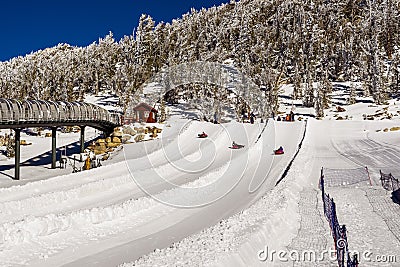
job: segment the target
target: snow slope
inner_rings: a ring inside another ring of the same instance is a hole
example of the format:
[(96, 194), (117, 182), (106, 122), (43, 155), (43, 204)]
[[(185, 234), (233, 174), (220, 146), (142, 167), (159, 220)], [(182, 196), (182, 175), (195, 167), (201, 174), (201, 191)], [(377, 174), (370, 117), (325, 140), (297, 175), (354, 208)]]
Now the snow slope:
[[(319, 192), (318, 183), (321, 167), (327, 168), (348, 169), (368, 166), (371, 174), (371, 178), (377, 185), (379, 180), (378, 172), (380, 168), (390, 166), (393, 174), (399, 176), (400, 161), (399, 156), (398, 133), (376, 133), (377, 129), (394, 126), (397, 122), (387, 121), (322, 121), (310, 120), (307, 134), (300, 152), (283, 183), (266, 195), (264, 202), (280, 206), (282, 210), (270, 209), (270, 217), (253, 234), (247, 241), (240, 245), (234, 253), (222, 254), (216, 262), (222, 266), (265, 266), (266, 262), (259, 261), (257, 257), (259, 251), (268, 246), (270, 250), (287, 250), (300, 228), (299, 193), (310, 188)], [(400, 255), (400, 248), (399, 237), (392, 233), (387, 224), (387, 220), (380, 217), (376, 208), (366, 195), (369, 190), (376, 190), (383, 197), (388, 198), (388, 203), (380, 208), (390, 210), (388, 217), (397, 220), (400, 210), (400, 206), (392, 202), (386, 191), (379, 186), (357, 185), (348, 187), (326, 188), (327, 192), (333, 196), (337, 204), (339, 223), (347, 225), (348, 233), (349, 248), (360, 253), (370, 252), (372, 260), (360, 257), (361, 264), (365, 266), (396, 266), (395, 262), (374, 262), (374, 256)], [(333, 249), (333, 242), (328, 228), (324, 235), (328, 242), (326, 249)], [(293, 266), (293, 261), (284, 262), (268, 262), (269, 266)], [(315, 232), (308, 233), (310, 240), (317, 239), (321, 233)], [(305, 262), (299, 263), (312, 266), (331, 266), (329, 262), (315, 265)], [(309, 249), (309, 244), (304, 243), (303, 250)], [(281, 203), (276, 203), (275, 198), (279, 198)], [(328, 222), (321, 217), (327, 227)], [(319, 202), (319, 209), (323, 205)], [(306, 214), (312, 211), (305, 211)], [(373, 145), (371, 150), (371, 140)]]
[[(373, 181), (377, 181), (376, 169), (383, 166), (399, 167), (398, 153), (393, 157), (385, 156), (373, 161), (374, 155), (390, 153), (398, 149), (398, 132), (376, 132), (376, 130), (395, 125), (393, 121), (322, 121), (310, 120), (303, 146), (284, 180), (247, 209), (217, 224), (168, 247), (144, 256), (134, 262), (125, 264), (122, 266), (165, 266), (169, 265), (190, 266), (262, 266), (293, 266), (293, 261), (281, 261), (265, 262), (258, 259), (259, 252), (268, 246), (270, 250), (286, 251), (300, 231), (300, 193), (304, 190), (314, 189), (319, 195), (318, 182), (321, 167), (329, 168), (350, 169), (375, 163), (369, 167)], [(367, 252), (374, 256), (400, 255), (400, 246), (399, 241), (386, 223), (389, 216), (396, 222), (400, 211), (399, 204), (385, 203), (382, 208), (388, 210), (385, 218), (380, 217), (375, 202), (369, 202), (372, 196), (365, 197), (367, 190), (376, 190), (384, 198), (390, 196), (378, 186), (357, 185), (350, 187), (328, 188), (329, 193), (334, 197), (337, 204), (339, 222), (347, 225), (349, 240), (349, 247), (352, 251)], [(360, 257), (363, 266), (397, 266), (392, 262), (384, 263)], [(324, 237), (327, 241), (327, 249), (333, 249), (333, 244), (327, 221), (321, 215), (322, 220), (326, 227)], [(381, 149), (377, 151), (370, 148), (368, 140), (374, 141), (374, 146), (378, 147), (375, 142), (391, 147), (391, 150)], [(328, 260), (314, 265), (308, 262), (299, 262), (299, 266), (332, 266)], [(317, 231), (307, 233), (310, 243), (320, 237), (321, 233)], [(309, 249), (309, 244), (304, 241), (302, 250)], [(316, 210), (302, 210), (302, 214), (309, 214)], [(358, 147), (347, 147), (355, 143)], [(319, 201), (319, 210), (323, 206)]]
[[(171, 132), (165, 131), (161, 140), (147, 142), (150, 150), (146, 152), (146, 144), (136, 144), (126, 145), (124, 149), (127, 160), (92, 170), (53, 178), (20, 186), (3, 189), (0, 198), (0, 242), (1, 247), (0, 258), (5, 265), (27, 264), (41, 266), (52, 266), (64, 264), (70, 264), (75, 266), (94, 265), (99, 262), (106, 266), (132, 260), (159, 247), (166, 246), (204, 228), (212, 225), (248, 207), (273, 186), (294, 152), (303, 128), (303, 123), (289, 123), (269, 124), (259, 141), (255, 143), (264, 125), (231, 123), (224, 125), (195, 122), (185, 122), (176, 127), (172, 127)], [(271, 152), (275, 145), (275, 131), (277, 131), (277, 143), (282, 144), (287, 152), (284, 156), (274, 157)], [(233, 140), (246, 146), (241, 150), (232, 150), (228, 148)], [(197, 133), (204, 130), (209, 133), (210, 139), (196, 139)], [(146, 195), (143, 191), (151, 193), (153, 197)], [(73, 253), (78, 248), (80, 253)]]
[[(234, 122), (220, 125), (177, 119), (170, 122), (171, 127), (165, 127), (161, 139), (128, 145), (105, 166), (92, 170), (0, 189), (0, 262), (2, 266), (84, 266), (108, 266), (136, 260), (135, 265), (154, 266), (174, 265), (239, 266), (266, 266), (258, 258), (257, 253), (267, 245), (276, 250), (289, 248), (300, 231), (302, 216), (309, 211), (300, 211), (301, 192), (312, 189), (316, 191), (321, 167), (349, 169), (368, 165), (375, 186), (358, 185), (351, 187), (329, 189), (337, 204), (339, 221), (349, 228), (349, 248), (359, 250), (369, 249), (376, 254), (400, 255), (399, 242), (390, 222), (400, 211), (398, 205), (374, 199), (386, 199), (387, 194), (379, 185), (378, 169), (392, 172), (395, 177), (399, 176), (399, 131), (382, 131), (398, 125), (398, 121), (339, 121), (310, 119), (303, 145), (284, 179), (275, 186), (296, 151), (304, 129), (304, 122), (269, 122), (263, 132), (264, 124), (242, 124)], [(285, 148), (285, 156), (272, 156), (272, 149), (280, 145)], [(233, 140), (246, 146), (240, 150), (228, 149)], [(330, 234), (327, 229), (324, 235), (329, 247), (333, 247)], [(205, 130), (209, 135), (209, 139), (198, 139), (197, 134)], [(274, 262), (276, 266), (283, 266), (282, 262)], [(385, 204), (391, 212), (385, 212)]]

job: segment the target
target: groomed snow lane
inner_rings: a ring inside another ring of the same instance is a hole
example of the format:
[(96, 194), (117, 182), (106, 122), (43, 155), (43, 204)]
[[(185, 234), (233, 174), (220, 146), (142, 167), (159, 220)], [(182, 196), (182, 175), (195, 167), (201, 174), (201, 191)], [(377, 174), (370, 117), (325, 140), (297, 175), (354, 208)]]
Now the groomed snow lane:
[[(99, 196), (103, 195), (107, 199), (111, 197), (104, 192), (100, 192), (96, 207), (88, 208), (84, 206), (65, 213), (49, 213), (43, 216), (27, 218), (17, 223), (6, 226), (11, 231), (3, 232), (3, 244), (8, 248), (0, 253), (1, 259), (14, 252), (13, 263), (28, 262), (33, 265), (44, 266), (51, 266), (69, 263), (76, 266), (96, 262), (115, 264), (132, 260), (160, 246), (167, 246), (171, 243), (211, 225), (247, 207), (273, 186), (296, 148), (302, 131), (302, 123), (277, 124), (277, 142), (285, 147), (285, 157), (274, 158), (271, 153), (276, 144), (273, 139), (276, 130), (272, 127), (263, 133), (264, 141), (253, 145), (261, 129), (260, 125), (243, 125), (234, 123), (227, 125), (229, 135), (217, 134), (214, 143), (210, 142), (200, 149), (216, 149), (215, 159), (209, 167), (198, 174), (197, 178), (184, 187), (193, 188), (216, 184), (217, 186), (208, 187), (210, 194), (205, 198), (201, 195), (193, 195), (194, 203), (205, 200), (210, 201), (222, 194), (222, 198), (207, 206), (190, 209), (181, 209), (164, 205), (149, 197), (142, 197), (112, 204), (102, 205), (107, 201)], [(181, 194), (180, 188), (174, 188), (156, 195), (166, 201), (188, 201)], [(264, 176), (269, 172), (266, 182), (253, 194), (248, 193), (253, 176)], [(260, 156), (275, 159), (270, 170), (256, 161)], [(228, 150), (232, 140), (246, 144), (246, 148), (240, 151)], [(202, 131), (204, 124), (187, 127), (195, 134)], [(194, 153), (185, 154), (190, 160), (194, 160), (199, 156), (201, 161), (207, 160)], [(243, 174), (236, 185), (230, 180), (239, 174)], [(34, 249), (25, 245), (34, 241), (36, 245)], [(192, 137), (189, 144), (196, 142), (203, 141)], [(115, 195), (122, 194), (120, 190), (115, 186)], [(168, 172), (164, 173), (167, 179), (173, 179)], [(125, 247), (121, 251), (114, 248), (119, 246)], [(78, 247), (79, 253), (72, 253)], [(143, 175), (143, 169), (137, 172)], [(228, 190), (233, 183), (233, 190)], [(50, 251), (45, 248), (54, 247)], [(69, 206), (67, 201), (64, 206)], [(242, 164), (245, 160), (248, 164)], [(247, 168), (239, 170), (243, 166)], [(265, 142), (270, 139), (271, 143)], [(125, 187), (123, 182), (121, 188)]]

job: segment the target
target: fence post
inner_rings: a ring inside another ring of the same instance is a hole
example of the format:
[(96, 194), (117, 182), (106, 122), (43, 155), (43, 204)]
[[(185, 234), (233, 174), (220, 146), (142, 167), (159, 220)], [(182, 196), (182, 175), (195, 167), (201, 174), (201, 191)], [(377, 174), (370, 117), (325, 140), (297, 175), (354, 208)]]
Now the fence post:
[(365, 167), (367, 172), (370, 183), (370, 186), (372, 186), (372, 180), (371, 180), (369, 171), (367, 166)]
[(14, 128), (15, 134), (15, 142), (14, 151), (15, 165), (15, 169), (14, 178), (12, 179), (19, 180), (20, 178), (20, 136), (21, 130), (20, 128), (16, 128), (15, 130)]
[[(57, 128), (55, 127), (51, 127), (52, 148), (52, 153), (51, 155), (52, 159), (51, 168), (54, 169), (56, 168), (57, 154), (56, 140), (57, 132)], [(62, 153), (61, 151), (61, 155), (62, 157)]]
[(353, 256), (353, 262), (352, 262), (354, 267), (358, 267), (358, 262), (359, 264), (358, 260), (358, 256), (359, 255), (355, 254)]
[(340, 261), (343, 267), (344, 265), (345, 252), (349, 253), (348, 252), (347, 235), (346, 233), (347, 229), (345, 225), (343, 225), (339, 228), (340, 230), (340, 238), (344, 241), (344, 245), (346, 246), (341, 246), (340, 249), (342, 250), (340, 254)]
[(336, 215), (336, 207), (335, 203), (332, 198), (331, 200), (330, 198), (332, 208), (331, 213), (331, 230), (333, 234), (335, 244), (335, 248), (337, 252), (337, 241), (336, 224), (336, 219), (335, 221)]
[(324, 178), (325, 177), (321, 176), (321, 184), (322, 198), (324, 213), (325, 214), (326, 214), (326, 210), (325, 195), (324, 182)]

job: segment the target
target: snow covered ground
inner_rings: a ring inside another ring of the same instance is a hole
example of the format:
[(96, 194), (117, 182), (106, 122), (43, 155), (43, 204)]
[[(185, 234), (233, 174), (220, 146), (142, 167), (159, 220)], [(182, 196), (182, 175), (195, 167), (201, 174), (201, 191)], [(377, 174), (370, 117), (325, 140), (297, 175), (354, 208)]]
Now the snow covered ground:
[[(343, 121), (338, 122), (310, 120), (305, 140), (299, 154), (284, 180), (254, 204), (244, 211), (167, 248), (156, 251), (130, 264), (126, 264), (122, 266), (163, 266), (167, 265), (192, 266), (266, 266), (294, 266), (292, 261), (267, 260), (263, 261), (259, 259), (259, 253), (266, 250), (285, 251), (295, 248), (299, 251), (309, 249), (322, 234), (324, 241), (320, 246), (327, 250), (333, 249), (333, 242), (329, 232), (328, 223), (318, 209), (309, 210), (301, 205), (301, 192), (314, 189), (314, 196), (320, 197), (318, 182), (321, 167), (347, 169), (359, 167), (371, 163), (370, 157), (377, 154), (373, 150), (369, 150), (367, 161), (355, 161), (353, 156), (341, 152), (339, 146), (359, 142), (358, 153), (364, 153), (368, 143), (361, 141), (372, 137), (367, 134), (383, 127), (390, 127), (394, 122), (372, 122), (368, 121), (356, 122)], [(378, 259), (400, 254), (400, 245), (397, 234), (392, 233), (385, 221), (388, 217), (397, 222), (400, 207), (391, 201), (385, 190), (378, 186), (359, 185), (351, 187), (327, 189), (337, 203), (339, 222), (347, 225), (350, 250), (365, 253), (370, 257), (360, 259), (363, 266), (396, 266), (396, 262), (375, 262)], [(386, 218), (382, 218), (376, 208), (365, 196), (365, 190), (376, 190), (382, 198), (386, 198), (386, 208), (393, 212), (386, 212)], [(292, 243), (302, 232), (300, 221), (315, 214), (320, 218), (300, 245)], [(392, 166), (399, 166), (400, 161), (399, 157), (388, 157), (386, 162), (382, 161), (370, 166), (372, 178), (378, 184), (378, 178), (376, 171), (380, 167), (396, 163)], [(379, 139), (395, 146), (394, 140), (400, 137), (397, 133), (373, 134)], [(317, 263), (304, 262), (298, 266), (335, 266), (331, 258)], [(321, 221), (325, 224), (325, 228), (316, 230)], [(319, 202), (319, 210), (323, 207), (320, 200)], [(384, 149), (379, 151), (385, 153)]]
[[(3, 155), (0, 155), (0, 186), (5, 187), (24, 184), (28, 182), (34, 181), (71, 173), (72, 171), (71, 161), (74, 154), (79, 153), (80, 133), (63, 133), (57, 130), (57, 138), (56, 142), (57, 146), (57, 151), (58, 157), (62, 153), (70, 157), (67, 169), (51, 169), (51, 137), (44, 137), (44, 132), (52, 132), (50, 131), (44, 131), (43, 136), (32, 136), (22, 132), (21, 135), (21, 140), (25, 140), (31, 145), (21, 146), (21, 180), (17, 181), (10, 178), (14, 177), (14, 158), (8, 158)], [(100, 132), (91, 128), (87, 128), (85, 131), (85, 142), (92, 140), (98, 136)], [(10, 130), (2, 130), (0, 134), (10, 134)], [(1, 147), (4, 152), (6, 147)]]
[[(117, 264), (127, 260), (132, 260), (163, 245), (167, 245), (172, 241), (178, 241), (192, 233), (213, 225), (245, 208), (258, 199), (265, 190), (271, 189), (294, 152), (303, 128), (303, 123), (281, 124), (268, 126), (259, 142), (255, 143), (264, 125), (244, 125), (237, 123), (222, 125), (185, 121), (178, 127), (167, 128), (162, 140), (126, 145), (124, 150), (128, 160), (85, 172), (67, 175), (2, 190), (1, 199), (1, 259), (6, 265), (25, 264), (51, 266), (69, 263), (76, 266), (99, 261), (109, 264)], [(286, 152), (285, 157), (274, 158), (271, 153), (275, 145), (274, 138), (275, 130), (283, 133), (277, 136), (277, 142), (284, 145)], [(228, 148), (233, 140), (247, 146), (242, 150), (232, 150)], [(205, 140), (196, 138), (197, 134), (203, 130), (208, 131), (210, 138)], [(140, 157), (136, 157), (136, 148), (145, 148)], [(155, 170), (159, 171), (163, 180), (155, 179)], [(151, 193), (153, 197), (146, 195), (139, 186)], [(204, 163), (199, 169), (186, 173), (193, 167), (197, 167)], [(194, 206), (183, 210), (178, 205)], [(153, 152), (145, 152), (148, 143)], [(177, 147), (181, 147), (181, 155), (175, 153)], [(162, 148), (153, 149), (157, 141)], [(160, 239), (159, 242), (144, 242), (153, 239)], [(80, 253), (70, 253), (78, 248)], [(186, 187), (176, 187), (184, 183)], [(128, 167), (133, 177), (140, 177), (132, 179)], [(115, 253), (116, 245), (119, 252)]]
[[(373, 110), (361, 103), (345, 107), (349, 120), (336, 120), (336, 112), (329, 113), (324, 120), (308, 119), (307, 128), (305, 122), (278, 122), (270, 120), (267, 125), (258, 122), (254, 125), (232, 122), (219, 125), (171, 116), (158, 140), (123, 145), (124, 149), (104, 163), (103, 167), (79, 173), (47, 169), (48, 165), (22, 167), (22, 181), (12, 181), (5, 176), (12, 173), (12, 169), (3, 171), (0, 193), (0, 266), (114, 266), (126, 262), (123, 266), (266, 266), (293, 266), (293, 262), (261, 260), (260, 253), (266, 249), (278, 251), (303, 250), (311, 247), (319, 250), (334, 248), (327, 223), (321, 212), (320, 192), (317, 185), (321, 168), (349, 169), (368, 166), (373, 183), (327, 189), (337, 203), (339, 222), (347, 225), (350, 250), (371, 252), (373, 256), (400, 255), (398, 218), (400, 206), (392, 202), (387, 192), (379, 186), (379, 169), (400, 177), (400, 132), (393, 128), (400, 126), (400, 121), (393, 115), (392, 119), (363, 120), (362, 114), (376, 113), (386, 107), (382, 106)], [(49, 154), (51, 139), (22, 136), (34, 145), (22, 149), (23, 162)], [(60, 146), (78, 141), (80, 133), (64, 135), (60, 133), (57, 140)], [(380, 263), (361, 259), (363, 266), (397, 266), (392, 262)], [(300, 150), (284, 177), (285, 170), (296, 153), (305, 130), (306, 134)], [(285, 154), (281, 156), (272, 156), (272, 150), (280, 145), (284, 146)], [(306, 263), (298, 266), (330, 266), (333, 261), (327, 260), (314, 265)], [(229, 149), (233, 141), (246, 146), (240, 150)], [(397, 113), (397, 105), (393, 103), (387, 107), (387, 112)], [(198, 139), (197, 134), (204, 131), (210, 135), (208, 139)], [(91, 139), (96, 133), (90, 130), (86, 136)], [(1, 166), (11, 165), (13, 161), (2, 161)]]

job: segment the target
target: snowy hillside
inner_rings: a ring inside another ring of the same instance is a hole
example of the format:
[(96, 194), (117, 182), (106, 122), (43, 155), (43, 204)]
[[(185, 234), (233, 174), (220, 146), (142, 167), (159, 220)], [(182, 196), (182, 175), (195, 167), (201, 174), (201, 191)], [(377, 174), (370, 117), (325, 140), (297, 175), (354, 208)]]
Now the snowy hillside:
[[(331, 84), (339, 82), (346, 83), (352, 100), (358, 97), (367, 97), (377, 104), (384, 104), (386, 100), (399, 96), (400, 45), (399, 24), (400, 5), (398, 0), (382, 1), (322, 1), (310, 0), (304, 1), (240, 0), (207, 9), (192, 10), (180, 18), (167, 23), (161, 22), (157, 24), (151, 16), (143, 14), (134, 33), (117, 41), (111, 33), (86, 47), (75, 47), (65, 43), (0, 63), (0, 96), (21, 99), (25, 98), (75, 101), (84, 99), (86, 94), (97, 95), (107, 92), (113, 92), (125, 109), (129, 99), (142, 92), (142, 85), (164, 68), (195, 62), (230, 63), (260, 88), (254, 95), (271, 106), (271, 110), (266, 110), (260, 115), (266, 117), (278, 111), (278, 100), (280, 85), (293, 85), (293, 99), (301, 102), (319, 117), (324, 117), (323, 110), (329, 107), (330, 98), (341, 90)], [(176, 95), (185, 90), (189, 96), (205, 90), (213, 92), (216, 88), (185, 84), (176, 89)], [(213, 99), (218, 98), (221, 92), (214, 92)]]
[[(51, 139), (44, 134), (33, 136), (36, 130), (23, 130), (21, 137), (25, 143), (21, 148), (21, 180), (13, 181), (14, 159), (6, 156), (10, 147), (9, 130), (0, 131), (0, 242), (0, 266), (279, 266), (346, 266), (337, 259), (343, 256), (347, 267), (352, 267), (350, 258), (357, 254), (360, 266), (398, 266), (400, 262), (400, 42), (400, 0), (350, 1), (241, 0), (208, 9), (194, 10), (171, 22), (156, 24), (150, 15), (142, 15), (135, 33), (116, 41), (111, 33), (86, 47), (78, 47), (62, 44), (0, 63), (0, 97), (20, 99), (42, 99), (56, 101), (85, 101), (121, 114), (125, 124), (114, 132), (121, 133), (118, 146), (98, 155), (99, 168), (76, 172), (85, 163), (80, 160), (79, 133), (57, 131), (57, 152), (67, 157), (67, 168), (51, 169)], [(101, 133), (93, 129), (87, 129), (85, 142), (94, 147)], [(304, 254), (311, 253), (314, 259), (303, 258)]]

